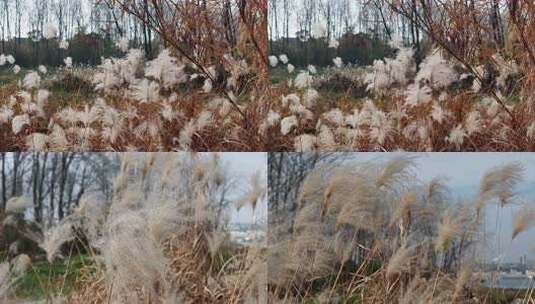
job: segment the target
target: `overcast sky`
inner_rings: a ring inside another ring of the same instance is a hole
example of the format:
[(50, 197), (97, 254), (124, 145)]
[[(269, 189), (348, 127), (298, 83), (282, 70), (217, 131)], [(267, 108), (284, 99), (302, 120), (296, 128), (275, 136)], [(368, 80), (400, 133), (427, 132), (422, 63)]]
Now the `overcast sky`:
[[(486, 172), (494, 167), (516, 161), (521, 162), (525, 169), (524, 180), (517, 188), (517, 196), (515, 204), (496, 210), (496, 204), (489, 204), (485, 210), (486, 219), (484, 228), (487, 233), (490, 248), (485, 250), (488, 259), (493, 259), (499, 257), (504, 261), (518, 261), (521, 256), (525, 255), (535, 260), (535, 228), (526, 231), (521, 234), (511, 241), (513, 215), (524, 205), (535, 207), (535, 153), (413, 153), (417, 158), (417, 178), (423, 182), (428, 181), (434, 177), (441, 176), (447, 178), (447, 184), (452, 189), (453, 199), (464, 198), (466, 202), (474, 198), (478, 191), (481, 179)], [(360, 161), (382, 160), (394, 157), (396, 153), (381, 154), (377, 153), (357, 153), (354, 158)], [(496, 238), (496, 218), (500, 218), (499, 238)]]
[[(249, 177), (257, 172), (261, 172), (267, 187), (267, 153), (235, 153), (227, 152), (225, 153), (220, 153), (222, 160), (226, 162), (231, 173), (236, 175), (238, 179), (245, 181), (246, 184), (249, 180)], [(238, 211), (233, 208), (231, 212), (231, 223), (253, 223), (253, 214), (258, 221), (261, 220), (267, 222), (267, 200), (265, 200), (257, 206), (256, 213), (254, 214), (251, 206), (246, 206)], [(245, 190), (243, 189), (237, 189), (238, 192)]]

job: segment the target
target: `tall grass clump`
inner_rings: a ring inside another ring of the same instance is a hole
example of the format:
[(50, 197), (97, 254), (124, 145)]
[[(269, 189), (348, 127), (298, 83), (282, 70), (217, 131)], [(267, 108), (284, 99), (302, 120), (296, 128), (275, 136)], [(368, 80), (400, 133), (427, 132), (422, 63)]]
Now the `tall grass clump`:
[[(268, 278), (269, 294), (272, 302), (296, 303), (492, 303), (489, 291), (480, 284), (486, 277), (482, 273), (482, 260), (477, 256), (488, 254), (485, 250), (486, 238), (483, 228), (485, 209), (478, 209), (480, 195), (460, 201), (455, 198), (445, 179), (439, 177), (424, 182), (416, 178), (417, 160), (409, 156), (397, 156), (390, 159), (361, 163), (352, 161), (333, 167), (320, 167), (309, 173), (300, 189), (295, 215), (290, 214), (270, 229), (268, 240)], [(522, 167), (516, 163), (492, 169), (483, 179), (481, 192), (485, 193), (486, 201), (502, 208), (504, 188), (513, 191), (522, 178)], [(515, 221), (513, 238), (533, 224), (533, 219), (523, 215)], [(527, 291), (516, 293), (519, 298), (533, 299)], [(490, 176), (498, 176), (499, 183), (490, 183)]]
[[(247, 198), (247, 204), (256, 204), (264, 199), (263, 182), (260, 177), (252, 179), (257, 182), (250, 186), (238, 179), (233, 182), (234, 178), (217, 155), (185, 154), (123, 154), (121, 166), (114, 183), (112, 200), (108, 201), (99, 196), (91, 194), (84, 196), (75, 212), (44, 233), (39, 246), (45, 251), (48, 264), (59, 260), (68, 266), (76, 253), (65, 254), (63, 245), (77, 240), (84, 250), (87, 261), (81, 266), (69, 292), (53, 294), (47, 297), (61, 300), (66, 303), (252, 303), (266, 299), (266, 269), (262, 231), (256, 231), (251, 244), (242, 245), (233, 240), (229, 228), (230, 208), (236, 208), (242, 200), (237, 190), (241, 187)], [(254, 198), (248, 188), (254, 189), (258, 193)], [(259, 218), (257, 222), (261, 228), (264, 219)]]

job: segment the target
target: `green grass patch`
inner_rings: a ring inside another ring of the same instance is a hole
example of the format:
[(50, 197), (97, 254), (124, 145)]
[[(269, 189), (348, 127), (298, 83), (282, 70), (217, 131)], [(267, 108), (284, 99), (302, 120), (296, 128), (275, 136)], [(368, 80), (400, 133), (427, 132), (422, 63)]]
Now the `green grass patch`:
[(288, 73), (288, 71), (285, 66), (283, 67), (279, 67), (270, 69), (269, 71), (271, 79), (272, 84), (278, 84), (288, 80), (290, 78), (291, 74)]
[(1, 68), (0, 69), (0, 85), (8, 85), (6, 84), (16, 83), (20, 78), (21, 80), (21, 75), (25, 75), (26, 71), (21, 71), (17, 76), (13, 73), (12, 69), (3, 67)]
[[(279, 66), (275, 68), (270, 68), (269, 71), (272, 84), (276, 84), (281, 83), (288, 80), (289, 79), (293, 79), (298, 75), (300, 71), (305, 70), (307, 70), (307, 67), (295, 67), (294, 73), (290, 74), (287, 69), (287, 65), (278, 64), (280, 65)], [(326, 68), (322, 67), (315, 67), (317, 72), (317, 73), (313, 75), (317, 77), (325, 73)]]
[[(50, 114), (68, 106), (73, 106), (75, 107), (89, 103), (91, 103), (96, 96), (96, 94), (91, 83), (73, 74), (62, 75), (59, 79), (55, 78), (59, 75), (57, 68), (49, 67), (46, 75), (40, 75), (42, 79), (42, 88), (47, 90), (51, 93), (47, 104), (44, 111)], [(20, 80), (24, 78), (24, 75), (30, 70), (23, 70), (17, 75), (13, 74), (11, 70), (3, 68), (5, 69), (0, 69), (0, 87), (15, 84)]]
[(59, 294), (66, 295), (71, 292), (83, 266), (91, 263), (90, 257), (79, 255), (71, 257), (71, 259), (51, 264), (44, 262), (35, 263), (22, 278), (15, 283), (15, 294), (17, 298), (32, 300), (36, 300), (45, 299), (50, 296)]

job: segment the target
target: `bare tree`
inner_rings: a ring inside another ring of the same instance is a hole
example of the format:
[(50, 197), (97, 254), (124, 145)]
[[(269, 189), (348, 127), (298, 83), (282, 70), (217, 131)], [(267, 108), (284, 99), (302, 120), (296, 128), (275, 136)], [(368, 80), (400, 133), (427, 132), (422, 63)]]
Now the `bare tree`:
[(326, 166), (330, 166), (339, 163), (352, 157), (350, 153), (270, 153), (268, 157), (268, 207), (270, 215), (269, 219), (274, 221), (291, 218), (291, 219), (297, 210), (297, 197), (303, 183), (307, 175), (319, 165)]
[[(111, 198), (111, 186), (113, 178), (118, 169), (119, 159), (110, 155), (95, 153), (51, 153), (47, 152), (39, 153), (22, 153), (0, 153), (0, 192), (1, 196), (0, 207), (0, 214), (4, 210), (6, 202), (12, 197), (27, 196), (33, 203), (33, 209), (32, 216), (36, 222), (46, 226), (52, 225), (71, 213), (78, 205), (83, 195), (89, 192), (95, 192), (102, 193), (105, 198)], [(10, 186), (12, 191), (8, 192)]]

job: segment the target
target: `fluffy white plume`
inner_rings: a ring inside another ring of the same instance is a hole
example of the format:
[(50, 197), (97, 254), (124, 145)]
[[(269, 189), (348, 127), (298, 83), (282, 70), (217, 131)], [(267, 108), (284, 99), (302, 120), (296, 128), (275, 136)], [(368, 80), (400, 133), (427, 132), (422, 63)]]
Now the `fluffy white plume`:
[(148, 62), (145, 71), (145, 77), (149, 78), (153, 78), (159, 81), (160, 85), (164, 88), (171, 88), (188, 80), (188, 76), (184, 72), (185, 64), (179, 63), (177, 58), (171, 56), (171, 52), (169, 49), (165, 49), (159, 54), (157, 58), (153, 60)]
[(314, 106), (316, 102), (320, 95), (319, 94), (315, 89), (310, 88), (306, 90), (303, 96), (303, 102), (306, 107), (310, 108)]
[(417, 84), (412, 84), (408, 86), (406, 93), (406, 104), (409, 106), (416, 106), (425, 103), (427, 103), (432, 100), (432, 92), (431, 88), (427, 87), (428, 86), (420, 87), (420, 85), (416, 83)]
[(12, 121), (12, 130), (14, 134), (19, 134), (26, 125), (30, 125), (30, 118), (28, 114), (22, 114), (24, 115), (19, 115), (14, 117)]
[(66, 221), (55, 227), (48, 230), (44, 235), (44, 240), (38, 245), (46, 252), (49, 263), (52, 263), (55, 258), (60, 254), (59, 250), (64, 243), (74, 239), (72, 224), (71, 222)]
[(59, 45), (60, 49), (68, 50), (67, 49), (69, 48), (69, 42), (65, 41), (61, 41)]
[(12, 262), (13, 266), (12, 267), (12, 272), (15, 276), (19, 277), (22, 276), (28, 271), (32, 264), (31, 259), (28, 255), (24, 254), (21, 254), (14, 258)]
[(446, 112), (439, 104), (435, 103), (433, 106), (431, 116), (433, 119), (434, 120), (440, 124), (442, 124), (442, 123), (446, 117)]
[(294, 72), (295, 68), (292, 64), (288, 64), (287, 67), (288, 73), (292, 74)]
[(308, 134), (302, 134), (304, 135), (297, 136), (294, 141), (294, 149), (298, 152), (308, 152), (313, 151), (318, 140), (315, 136)]
[(435, 89), (439, 89), (446, 88), (458, 79), (458, 75), (455, 71), (451, 66), (449, 62), (442, 58), (441, 52), (437, 51), (429, 56), (425, 58), (420, 66), (420, 70), (416, 76), (415, 83), (425, 82)]
[(38, 67), (38, 71), (43, 74), (46, 74), (47, 72), (47, 68), (45, 66), (41, 65)]
[(7, 62), (12, 65), (15, 63), (15, 59), (14, 56), (10, 55), (8, 55), (5, 57)]
[(73, 63), (72, 58), (70, 57), (68, 57), (64, 59), (65, 66), (68, 68), (72, 67)]
[(339, 41), (337, 39), (333, 38), (331, 38), (329, 42), (329, 46), (327, 47), (332, 48), (338, 48), (339, 46)]
[(210, 93), (212, 91), (213, 87), (212, 81), (210, 79), (206, 79), (203, 85), (203, 92), (206, 93)]
[(458, 125), (458, 126), (451, 130), (449, 135), (446, 139), (446, 141), (452, 144), (454, 144), (459, 150), (460, 146), (464, 143), (464, 138), (468, 136), (462, 125)]
[(290, 133), (292, 130), (294, 128), (298, 126), (298, 121), (296, 116), (295, 115), (291, 115), (293, 116), (286, 117), (282, 119), (281, 124), (281, 131), (282, 135), (286, 135)]
[(23, 80), (23, 86), (24, 88), (29, 89), (37, 88), (40, 86), (41, 78), (37, 72), (33, 71), (32, 71), (25, 76)]
[(269, 62), (271, 67), (276, 67), (278, 65), (278, 61), (279, 61), (277, 57), (275, 56), (269, 56)]
[(7, 106), (2, 106), (4, 107), (0, 108), (0, 124), (4, 123), (8, 123), (11, 119), (14, 113), (12, 109), (11, 108)]
[(27, 148), (31, 151), (45, 151), (46, 149), (47, 142), (49, 141), (49, 136), (46, 135), (41, 133), (34, 133), (26, 137), (26, 144)]
[(304, 88), (311, 86), (311, 85), (313, 81), (313, 77), (308, 73), (310, 72), (301, 71), (303, 72), (299, 73), (295, 79), (294, 84), (296, 87), (301, 89)]
[(157, 82), (148, 80), (149, 79), (143, 79), (137, 84), (132, 86), (132, 97), (141, 102), (150, 102), (157, 101), (160, 97), (160, 93), (159, 95), (160, 88)]
[(339, 57), (337, 57), (333, 59), (333, 61), (334, 65), (338, 68), (341, 68), (343, 66), (343, 62), (341, 58)]
[(415, 71), (415, 67), (413, 58), (414, 52), (412, 48), (400, 48), (395, 59), (387, 58), (383, 60), (375, 60), (370, 73), (366, 74), (364, 82), (368, 84), (367, 88), (368, 90), (383, 94), (390, 90), (394, 84), (401, 85), (406, 85), (410, 79), (407, 76), (411, 74)]

